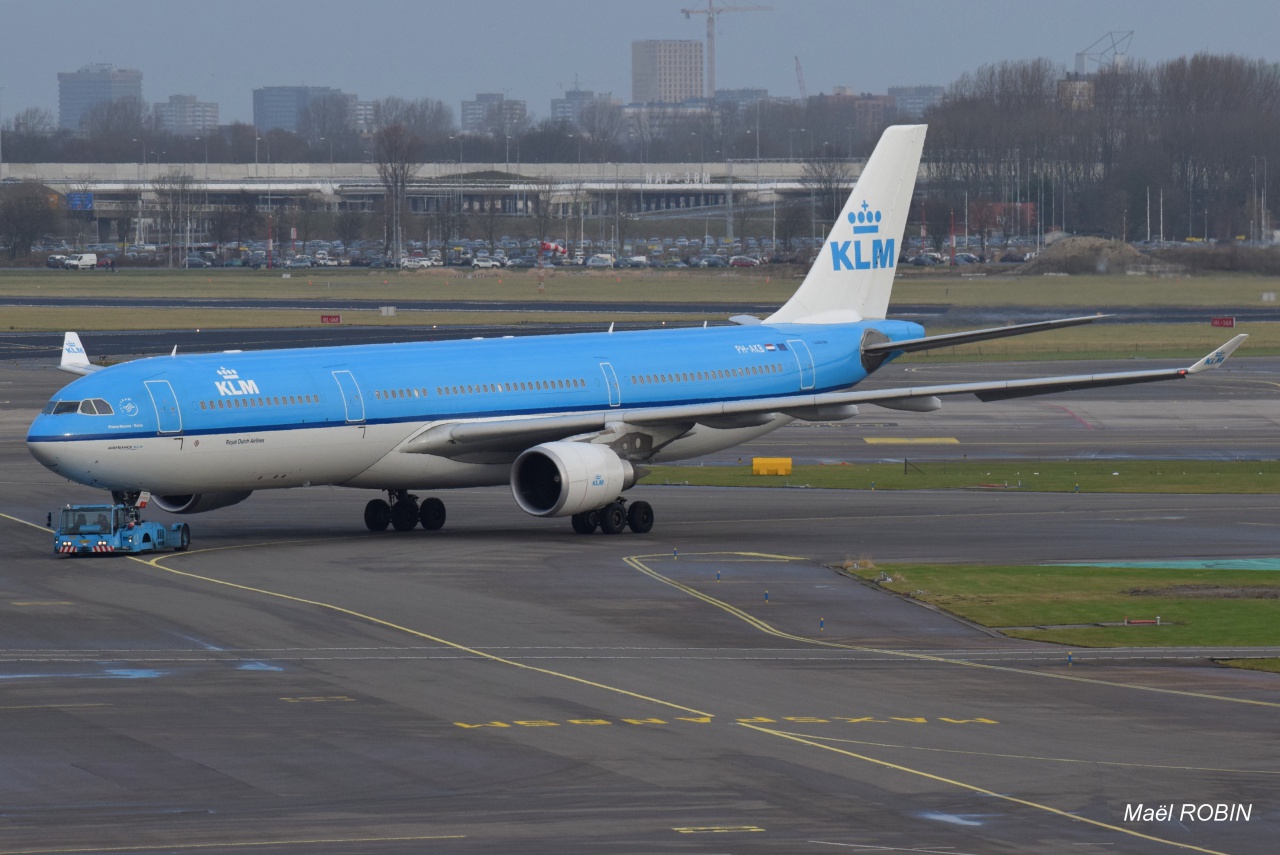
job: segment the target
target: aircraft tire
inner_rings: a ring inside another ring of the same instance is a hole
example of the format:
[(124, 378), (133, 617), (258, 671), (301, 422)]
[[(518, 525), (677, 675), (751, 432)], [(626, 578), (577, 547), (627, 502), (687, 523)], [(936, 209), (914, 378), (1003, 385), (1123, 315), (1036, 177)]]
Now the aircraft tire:
[(391, 506), (390, 515), (391, 526), (397, 531), (402, 532), (409, 531), (417, 526), (419, 519), (419, 509), (417, 503), (409, 499), (400, 499)]
[(594, 511), (573, 514), (571, 520), (573, 529), (575, 533), (583, 535), (591, 534), (598, 528), (599, 524), (598, 514)]
[(599, 522), (601, 531), (606, 534), (620, 534), (627, 525), (627, 513), (623, 503), (614, 501), (599, 510)]
[(367, 504), (364, 513), (364, 519), (367, 529), (372, 532), (381, 532), (387, 529), (391, 521), (391, 509), (389, 504), (381, 499), (374, 499)]
[(446, 522), (446, 507), (440, 499), (431, 496), (422, 502), (419, 511), (419, 521), (425, 531), (433, 531), (441, 529)]
[(627, 523), (632, 532), (640, 534), (648, 533), (652, 529), (654, 522), (654, 513), (650, 504), (643, 501), (635, 501), (630, 504), (627, 514)]

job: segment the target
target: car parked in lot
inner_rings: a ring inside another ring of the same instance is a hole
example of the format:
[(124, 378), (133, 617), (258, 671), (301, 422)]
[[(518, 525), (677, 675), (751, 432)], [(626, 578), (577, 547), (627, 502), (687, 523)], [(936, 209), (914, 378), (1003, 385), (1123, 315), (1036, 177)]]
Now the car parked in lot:
[(490, 256), (476, 256), (471, 261), (471, 265), (473, 269), (488, 269), (501, 268), (502, 264), (498, 259)]
[(742, 255), (734, 255), (729, 260), (729, 266), (734, 267), (754, 267), (760, 264), (759, 260), (750, 256)]

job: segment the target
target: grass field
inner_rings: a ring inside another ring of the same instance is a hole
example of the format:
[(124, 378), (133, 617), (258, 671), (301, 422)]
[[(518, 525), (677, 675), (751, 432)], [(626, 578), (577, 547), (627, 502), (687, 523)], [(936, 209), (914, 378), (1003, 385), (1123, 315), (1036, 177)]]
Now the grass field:
[[(187, 295), (233, 301), (272, 298), (315, 301), (316, 310), (225, 309), (165, 309), (140, 312), (131, 309), (10, 307), (3, 310), (0, 327), (11, 330), (62, 330), (293, 327), (318, 326), (322, 308), (355, 299), (397, 306), (397, 317), (383, 317), (374, 309), (344, 312), (344, 323), (375, 326), (411, 326), (493, 324), (513, 326), (572, 321), (607, 323), (620, 320), (650, 324), (721, 321), (745, 304), (782, 304), (797, 286), (799, 270), (787, 268), (741, 271), (556, 271), (544, 278), (532, 271), (473, 274), (465, 270), (385, 271), (343, 268), (293, 272), (286, 280), (279, 271), (124, 271), (114, 274), (61, 271), (0, 271), (0, 296), (71, 296), (86, 299), (121, 296), (171, 298)], [(1262, 293), (1280, 286), (1263, 276), (1224, 276), (1162, 281), (1143, 277), (924, 277), (903, 275), (894, 289), (897, 304), (937, 303), (1041, 309), (1048, 318), (1061, 306), (1204, 306), (1207, 317), (1215, 307), (1259, 305)], [(1105, 320), (1097, 324), (906, 356), (910, 362), (1033, 359), (1197, 358), (1228, 339), (1229, 333), (1206, 324), (1122, 324)], [(455, 300), (553, 302), (565, 301), (599, 303), (597, 312), (543, 312), (431, 311), (430, 303)], [(721, 303), (723, 312), (617, 314), (608, 308), (612, 302)], [(1252, 336), (1241, 356), (1280, 355), (1280, 322), (1244, 324), (1236, 330)], [(948, 326), (929, 327), (930, 334), (956, 331)]]
[(975, 489), (1034, 492), (1077, 492), (1085, 493), (1258, 494), (1280, 494), (1280, 461), (1139, 460), (1129, 461), (916, 461), (909, 463), (860, 463), (794, 466), (792, 476), (753, 475), (750, 464), (739, 466), (663, 465), (650, 467), (644, 483), (701, 486), (902, 490)]
[[(1010, 566), (1006, 567), (905, 565), (879, 568), (862, 567), (849, 571), (874, 582), (884, 572), (893, 580), (879, 583), (885, 588), (927, 602), (982, 625), (997, 628), (1011, 637), (1085, 647), (1226, 646), (1268, 646), (1280, 643), (1280, 571), (1184, 570), (1048, 566)], [(1158, 615), (1161, 624), (1122, 625), (1125, 619), (1154, 620)]]
[[(189, 292), (211, 297), (246, 298), (269, 296), (293, 299), (310, 298), (448, 300), (463, 298), (518, 300), (540, 297), (550, 300), (611, 302), (644, 299), (667, 302), (717, 302), (729, 305), (785, 302), (804, 276), (804, 268), (785, 266), (713, 271), (627, 270), (601, 272), (560, 268), (544, 276), (530, 269), (479, 273), (453, 268), (412, 271), (370, 270), (359, 268), (317, 268), (310, 271), (290, 271), (287, 280), (280, 271), (224, 270), (183, 271), (123, 269), (117, 273), (9, 269), (0, 271), (0, 296), (25, 296), (44, 292), (84, 296), (177, 296)], [(894, 303), (966, 306), (1053, 307), (1220, 307), (1265, 306), (1262, 294), (1280, 292), (1280, 279), (1249, 275), (1213, 275), (1176, 279), (1127, 276), (1025, 277), (998, 275), (978, 277), (925, 275), (903, 270), (894, 284)]]

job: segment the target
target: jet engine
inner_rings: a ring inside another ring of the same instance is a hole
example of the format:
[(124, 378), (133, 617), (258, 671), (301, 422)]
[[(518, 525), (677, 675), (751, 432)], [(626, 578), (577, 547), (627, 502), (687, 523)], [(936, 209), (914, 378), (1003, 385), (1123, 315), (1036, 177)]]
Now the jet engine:
[(151, 500), (155, 506), (169, 513), (178, 514), (188, 514), (201, 513), (237, 504), (250, 496), (252, 491), (175, 495), (152, 495)]
[(523, 452), (512, 465), (510, 480), (513, 495), (519, 507), (528, 514), (541, 517), (567, 516), (599, 508), (612, 501), (636, 482), (636, 474), (630, 463), (622, 459), (608, 447), (579, 442), (551, 442), (538, 445)]

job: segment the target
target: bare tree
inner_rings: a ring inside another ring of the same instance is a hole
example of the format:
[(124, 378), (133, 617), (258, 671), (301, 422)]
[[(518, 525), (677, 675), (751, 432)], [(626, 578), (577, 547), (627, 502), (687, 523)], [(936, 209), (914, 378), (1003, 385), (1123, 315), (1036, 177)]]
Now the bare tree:
[(163, 173), (152, 182), (152, 188), (157, 201), (158, 213), (162, 235), (167, 235), (167, 266), (172, 268), (174, 264), (175, 241), (182, 236), (182, 229), (190, 227), (191, 208), (195, 185), (194, 176), (175, 167)]
[(335, 220), (335, 234), (349, 249), (353, 243), (362, 237), (367, 218), (364, 213), (353, 207), (347, 207), (340, 211)]
[(422, 141), (407, 125), (397, 123), (380, 127), (374, 134), (374, 156), (378, 173), (386, 191), (389, 232), (388, 241), (391, 245), (393, 263), (398, 264), (403, 241), (401, 220), (406, 198), (407, 188), (421, 167)]
[(813, 215), (816, 220), (815, 227), (820, 223), (829, 228), (839, 216), (853, 183), (849, 173), (847, 160), (833, 158), (810, 159), (805, 161), (800, 183), (809, 191), (813, 201)]

